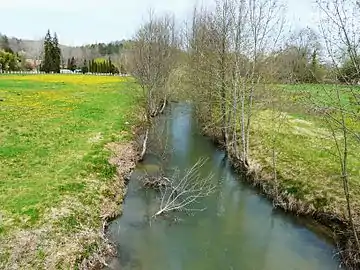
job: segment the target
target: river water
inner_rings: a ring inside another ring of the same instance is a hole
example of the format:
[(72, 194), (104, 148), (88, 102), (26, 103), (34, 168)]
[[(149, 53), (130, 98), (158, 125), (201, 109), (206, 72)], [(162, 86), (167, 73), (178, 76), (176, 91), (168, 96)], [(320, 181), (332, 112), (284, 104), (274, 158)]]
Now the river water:
[[(166, 114), (160, 118), (157, 128), (163, 130), (162, 141), (166, 141), (171, 153), (165, 161), (160, 161), (152, 155), (148, 155), (143, 163), (138, 165), (131, 177), (126, 198), (123, 207), (123, 215), (112, 223), (109, 228), (109, 237), (117, 245), (118, 257), (111, 264), (112, 269), (172, 270), (193, 269), (205, 270), (220, 269), (253, 270), (279, 270), (302, 269), (311, 270), (324, 269), (329, 270), (338, 269), (339, 262), (334, 259), (334, 246), (329, 239), (307, 221), (274, 209), (269, 201), (242, 181), (240, 176), (234, 172), (225, 156), (224, 151), (217, 149), (210, 140), (200, 134), (190, 106), (186, 104), (172, 104)], [(142, 188), (139, 180), (146, 170), (151, 174), (156, 171), (160, 163), (165, 164), (167, 173), (176, 167), (182, 171), (192, 166), (199, 158), (207, 158), (207, 163), (200, 169), (203, 176), (213, 173), (213, 181), (218, 185), (214, 194), (202, 200), (200, 204), (206, 207), (205, 211), (191, 213), (179, 212), (171, 213), (165, 217), (150, 218), (159, 208), (159, 194), (152, 190)]]

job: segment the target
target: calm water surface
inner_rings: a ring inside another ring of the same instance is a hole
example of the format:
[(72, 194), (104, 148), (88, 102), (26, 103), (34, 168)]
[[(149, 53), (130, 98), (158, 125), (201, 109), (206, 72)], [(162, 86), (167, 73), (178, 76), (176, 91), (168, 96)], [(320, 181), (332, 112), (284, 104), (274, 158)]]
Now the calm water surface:
[(111, 263), (113, 269), (169, 270), (196, 269), (202, 270), (223, 269), (252, 270), (288, 270), (292, 269), (327, 270), (338, 269), (338, 263), (334, 258), (334, 245), (325, 237), (309, 229), (308, 222), (273, 209), (272, 204), (247, 185), (242, 182), (240, 176), (233, 171), (223, 152), (219, 150), (206, 138), (200, 135), (189, 105), (183, 104), (172, 104), (168, 113), (161, 118), (158, 129), (164, 131), (163, 138), (173, 150), (166, 163), (166, 170), (171, 171), (175, 166), (183, 171), (193, 165), (199, 158), (204, 157), (208, 159), (201, 172), (205, 177), (211, 172), (217, 185), (216, 193), (202, 201), (201, 205), (206, 206), (206, 210), (192, 215), (184, 213), (173, 213), (169, 216), (151, 220), (151, 216), (156, 212), (159, 204), (158, 194), (152, 190), (142, 189), (139, 180), (146, 169), (150, 173), (157, 170), (160, 161), (150, 155), (139, 165), (132, 175), (123, 209), (123, 215), (109, 226), (109, 236), (117, 246), (119, 259)]

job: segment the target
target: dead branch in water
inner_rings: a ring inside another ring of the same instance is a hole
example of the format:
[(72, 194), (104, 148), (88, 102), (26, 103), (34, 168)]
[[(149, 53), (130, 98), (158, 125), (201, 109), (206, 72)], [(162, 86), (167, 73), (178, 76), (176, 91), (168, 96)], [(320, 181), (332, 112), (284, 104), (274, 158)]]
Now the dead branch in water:
[(152, 217), (156, 217), (170, 211), (201, 211), (205, 209), (194, 208), (192, 204), (198, 203), (198, 200), (208, 196), (215, 191), (215, 186), (212, 182), (212, 176), (211, 174), (204, 178), (200, 175), (200, 170), (206, 162), (206, 159), (201, 158), (189, 169), (186, 171), (184, 176), (180, 176), (178, 169), (171, 179), (163, 178), (167, 180), (160, 183), (167, 183), (164, 185), (160, 185), (161, 201), (159, 209)]

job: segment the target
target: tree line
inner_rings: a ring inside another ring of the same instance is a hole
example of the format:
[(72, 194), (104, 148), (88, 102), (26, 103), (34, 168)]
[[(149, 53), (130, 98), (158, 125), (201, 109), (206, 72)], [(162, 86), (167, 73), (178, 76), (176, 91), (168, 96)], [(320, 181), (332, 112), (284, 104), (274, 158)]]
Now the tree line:
[(101, 58), (89, 60), (84, 59), (81, 64), (76, 63), (78, 62), (74, 57), (67, 59), (67, 63), (66, 68), (72, 71), (79, 70), (84, 74), (89, 72), (94, 73), (104, 73), (119, 74), (121, 71), (121, 74), (126, 74), (126, 71), (123, 65), (120, 65), (120, 69), (113, 64), (109, 56), (108, 60)]
[(67, 63), (62, 63), (61, 50), (59, 46), (59, 40), (55, 32), (54, 37), (51, 36), (50, 30), (48, 30), (44, 40), (43, 60), (41, 64), (40, 71), (44, 71), (46, 73), (60, 73), (60, 68), (65, 68), (69, 70), (74, 71), (79, 69), (83, 73), (104, 73), (119, 74), (120, 72), (125, 75), (126, 71), (124, 65), (120, 65), (120, 70), (113, 64), (110, 58), (106, 59), (101, 58), (89, 60), (84, 59), (82, 63), (79, 64), (77, 58), (76, 60), (74, 56), (67, 59)]

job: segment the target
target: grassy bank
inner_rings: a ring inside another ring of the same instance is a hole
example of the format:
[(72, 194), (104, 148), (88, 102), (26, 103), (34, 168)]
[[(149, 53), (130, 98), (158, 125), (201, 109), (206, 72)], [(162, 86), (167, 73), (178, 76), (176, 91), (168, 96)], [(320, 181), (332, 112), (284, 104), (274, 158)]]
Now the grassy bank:
[(121, 202), (122, 198), (118, 193), (123, 187), (121, 181), (115, 177), (117, 169), (108, 162), (111, 152), (108, 146), (110, 142), (120, 142), (110, 148), (122, 152), (120, 145), (126, 145), (124, 154), (131, 158), (131, 150), (129, 144), (133, 138), (133, 128), (139, 123), (140, 109), (138, 87), (130, 80), (117, 77), (108, 77), (73, 75), (20, 75), (18, 76), (0, 76), (0, 206), (0, 240), (2, 244), (0, 248), (0, 268), (51, 269), (56, 267), (65, 268), (73, 267), (85, 257), (97, 251), (101, 238), (99, 231), (105, 216), (117, 208), (111, 201)]
[[(341, 249), (339, 255), (343, 263), (351, 269), (358, 269), (360, 262), (360, 254), (355, 241), (347, 210), (347, 205), (341, 173), (341, 162), (334, 136), (336, 137), (339, 147), (343, 151), (344, 143), (344, 136), (336, 121), (340, 120), (339, 111), (335, 108), (340, 104), (343, 109), (354, 114), (346, 114), (345, 121), (348, 129), (358, 135), (360, 128), (360, 123), (358, 119), (359, 105), (355, 103), (353, 94), (360, 90), (357, 86), (351, 89), (355, 92), (351, 93), (349, 87), (337, 85), (285, 85), (277, 86), (276, 105), (271, 108), (265, 106), (257, 111), (254, 116), (253, 127), (251, 131), (252, 140), (251, 145), (251, 159), (257, 171), (256, 182), (271, 198), (280, 203), (280, 207), (299, 214), (309, 215), (314, 217), (323, 224), (332, 228), (337, 241)], [(349, 184), (350, 201), (355, 229), (360, 233), (360, 146), (358, 138), (348, 131), (347, 142), (348, 146), (347, 173)], [(274, 167), (273, 156), (274, 152), (276, 157), (276, 164)], [(340, 89), (340, 94), (338, 99), (336, 89)], [(275, 174), (277, 178), (277, 183), (273, 182)], [(330, 124), (334, 129), (330, 129)]]
[[(341, 175), (341, 167), (334, 136), (337, 137), (339, 145), (343, 148), (343, 134), (330, 119), (330, 123), (335, 127), (334, 135), (329, 127), (329, 116), (339, 119), (338, 111), (332, 107), (340, 103), (347, 110), (355, 111), (353, 96), (349, 91), (349, 87), (336, 85), (277, 85), (268, 88), (271, 94), (264, 97), (268, 100), (272, 98), (273, 104), (266, 102), (260, 98), (257, 102), (253, 117), (250, 144), (250, 158), (253, 171), (253, 180), (273, 199), (278, 202), (280, 207), (299, 214), (314, 216), (325, 225), (333, 228), (344, 251), (343, 260), (350, 265), (359, 265), (358, 253), (353, 245), (351, 229), (348, 220), (347, 207)], [(355, 226), (360, 230), (360, 147), (358, 139), (350, 133), (348, 139), (348, 172), (351, 204)], [(345, 119), (349, 128), (357, 133), (360, 129), (360, 123), (351, 116)], [(340, 88), (340, 100), (336, 96), (335, 87)]]
[[(324, 85), (287, 85), (280, 86), (279, 99), (276, 108), (263, 108), (255, 113), (254, 117), (252, 135), (251, 155), (256, 162), (262, 165), (263, 174), (273, 175), (274, 167), (272, 156), (274, 149), (276, 154), (276, 169), (281, 190), (288, 195), (307, 204), (309, 213), (317, 211), (335, 215), (341, 219), (346, 221), (346, 204), (341, 177), (341, 169), (332, 132), (329, 128), (327, 120), (328, 116), (321, 110), (314, 108), (327, 108), (335, 99), (334, 86)], [(349, 146), (348, 167), (352, 205), (355, 213), (360, 213), (360, 150), (359, 143), (353, 136), (349, 135)], [(351, 106), (350, 101), (351, 96), (344, 87), (341, 97), (341, 102), (347, 106)], [(360, 130), (360, 123), (356, 122), (350, 125), (355, 130)], [(341, 142), (342, 135), (340, 130), (336, 130), (336, 135)], [(360, 226), (360, 220), (355, 216)]]
[[(333, 134), (329, 126), (329, 119), (339, 119), (339, 111), (335, 108), (340, 103), (345, 110), (355, 112), (351, 117), (349, 113), (345, 119), (348, 128), (358, 135), (360, 128), (360, 124), (356, 115), (359, 105), (354, 102), (353, 96), (348, 86), (334, 85), (259, 85), (255, 91), (250, 132), (249, 166), (245, 169), (241, 161), (234, 160), (234, 166), (242, 170), (246, 170), (249, 175), (248, 180), (275, 202), (277, 206), (294, 213), (313, 217), (328, 227), (332, 228), (339, 241), (339, 245), (343, 248), (342, 259), (357, 270), (360, 262), (359, 253), (354, 245), (353, 236), (349, 222), (346, 201), (341, 173), (341, 166), (334, 138), (335, 134), (341, 149), (343, 149), (343, 135), (340, 129), (334, 125), (335, 129)], [(355, 226), (360, 233), (360, 149), (359, 138), (348, 132), (348, 156), (347, 169), (349, 184), (351, 205)], [(205, 133), (213, 137), (217, 141), (221, 140), (220, 107), (213, 106), (213, 117), (209, 123), (203, 123)], [(240, 116), (238, 116), (237, 130), (238, 138), (238, 149), (241, 149), (240, 128)], [(338, 101), (336, 89), (340, 89), (340, 95)], [(204, 112), (199, 111), (200, 119), (204, 116)], [(351, 90), (359, 91), (360, 87), (356, 87)]]

